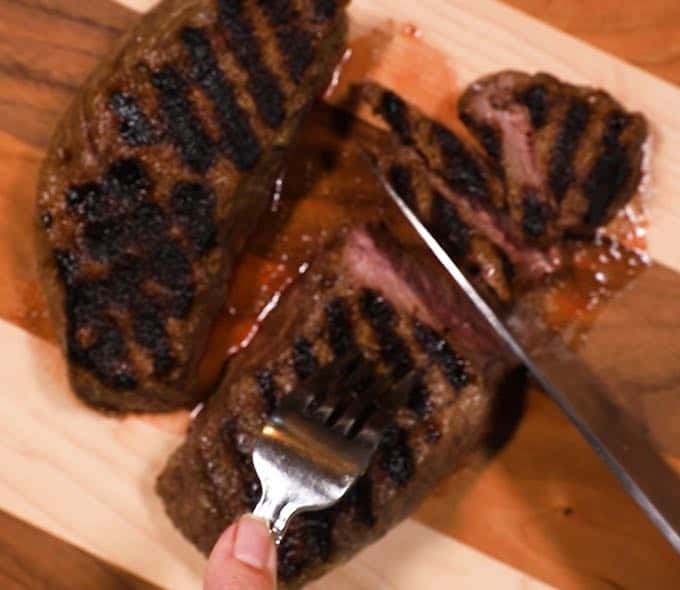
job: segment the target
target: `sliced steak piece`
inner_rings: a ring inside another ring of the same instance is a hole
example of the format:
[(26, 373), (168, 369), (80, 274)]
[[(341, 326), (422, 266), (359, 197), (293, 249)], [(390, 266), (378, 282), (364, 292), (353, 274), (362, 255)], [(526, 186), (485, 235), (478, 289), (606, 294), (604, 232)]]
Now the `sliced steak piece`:
[(92, 76), (61, 123), (53, 139), (41, 176), (37, 201), (38, 257), (44, 283), (60, 338), (68, 358), (73, 387), (81, 398), (100, 409), (120, 411), (160, 411), (195, 403), (195, 372), (209, 326), (224, 300), (234, 257), (268, 204), (282, 156), (307, 108), (325, 87), (344, 50), (346, 23), (343, 0), (203, 0), (197, 1), (165, 0), (132, 31), (120, 52)]
[(367, 145), (378, 167), (394, 189), (426, 224), (438, 241), (457, 263), (461, 265), (480, 290), (492, 301), (506, 307), (512, 300), (513, 271), (504, 251), (479, 231), (470, 211), (449, 194), (447, 187), (430, 172), (420, 158), (415, 155), (411, 149), (403, 147), (387, 151)]
[(459, 102), (461, 118), (484, 145), (488, 154), (504, 170), (508, 210), (515, 224), (519, 224), (526, 238), (544, 244), (553, 243), (564, 235), (591, 236), (599, 225), (607, 223), (638, 189), (642, 173), (643, 145), (647, 136), (646, 122), (641, 114), (628, 112), (607, 93), (591, 88), (566, 84), (547, 74), (528, 75), (520, 72), (506, 71), (486, 77), (471, 85)]
[(284, 589), (297, 588), (359, 551), (407, 516), (442, 477), (460, 467), (486, 434), (496, 387), (509, 363), (498, 355), (497, 344), (464, 314), (466, 309), (447, 277), (427, 258), (405, 253), (390, 237), (374, 231), (354, 230), (320, 256), (267, 320), (249, 348), (234, 360), (218, 394), (212, 398), (192, 427), (187, 442), (173, 455), (156, 486), (175, 525), (206, 554), (210, 551), (222, 530), (242, 513), (253, 508), (261, 494), (251, 460), (252, 446), (267, 416), (277, 403), (315, 370), (355, 349), (377, 364), (379, 372), (397, 379), (416, 367), (424, 374), (387, 432), (368, 473), (337, 508), (297, 517), (280, 548), (280, 578)]
[[(529, 243), (518, 226), (512, 222), (507, 209), (505, 189), (498, 169), (488, 157), (446, 127), (430, 119), (415, 107), (408, 104), (393, 92), (374, 83), (368, 83), (361, 86), (360, 96), (393, 131), (395, 144), (392, 150), (370, 146), (365, 147), (381, 165), (389, 178), (391, 165), (410, 168), (412, 176), (421, 178), (423, 184), (430, 186), (419, 191), (419, 205), (425, 223), (441, 237), (460, 233), (456, 226), (459, 220), (480, 238), (486, 239), (481, 256), (488, 260), (492, 251), (494, 260), (500, 256), (510, 262), (521, 282), (534, 280), (555, 270), (559, 261), (554, 251), (541, 249)], [(444, 225), (448, 222), (436, 211), (442, 207), (456, 213), (451, 218), (453, 225), (448, 231)], [(508, 267), (496, 276), (507, 280)], [(505, 290), (499, 283), (491, 287), (496, 292)], [(406, 182), (402, 182), (402, 187), (410, 190)], [(497, 263), (487, 269), (492, 272)], [(407, 201), (410, 195), (402, 193)]]

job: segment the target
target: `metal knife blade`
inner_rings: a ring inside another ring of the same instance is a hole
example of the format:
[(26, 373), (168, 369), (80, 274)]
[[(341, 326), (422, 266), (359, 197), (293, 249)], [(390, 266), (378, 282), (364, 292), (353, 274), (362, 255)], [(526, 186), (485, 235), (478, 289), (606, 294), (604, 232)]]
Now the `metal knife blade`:
[(680, 479), (631, 417), (611, 402), (612, 398), (603, 384), (587, 365), (556, 336), (549, 338), (550, 344), (533, 351), (524, 341), (522, 333), (505, 324), (488, 304), (428, 229), (400, 196), (378, 167), (373, 168), (387, 192), (412, 226), (500, 340), (519, 361), (525, 365), (535, 379), (562, 410), (617, 478), (625, 489), (644, 511), (676, 550), (680, 553)]

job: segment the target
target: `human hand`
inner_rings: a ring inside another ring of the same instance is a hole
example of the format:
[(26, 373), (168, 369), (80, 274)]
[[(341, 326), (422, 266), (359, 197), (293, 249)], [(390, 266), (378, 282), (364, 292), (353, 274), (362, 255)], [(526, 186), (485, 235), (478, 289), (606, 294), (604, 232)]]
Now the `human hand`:
[(204, 590), (274, 590), (276, 586), (276, 548), (265, 522), (250, 516), (245, 516), (227, 530), (218, 541), (210, 556), (206, 570), (204, 582)]

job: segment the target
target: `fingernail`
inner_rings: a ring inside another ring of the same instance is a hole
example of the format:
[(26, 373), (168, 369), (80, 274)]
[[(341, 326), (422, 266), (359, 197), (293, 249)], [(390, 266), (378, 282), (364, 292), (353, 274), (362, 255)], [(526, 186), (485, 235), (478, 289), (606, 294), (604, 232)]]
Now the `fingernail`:
[(267, 526), (262, 520), (247, 516), (241, 519), (237, 528), (233, 552), (235, 558), (240, 561), (256, 569), (263, 570), (270, 570), (272, 561), (272, 549), (273, 541), (271, 537)]

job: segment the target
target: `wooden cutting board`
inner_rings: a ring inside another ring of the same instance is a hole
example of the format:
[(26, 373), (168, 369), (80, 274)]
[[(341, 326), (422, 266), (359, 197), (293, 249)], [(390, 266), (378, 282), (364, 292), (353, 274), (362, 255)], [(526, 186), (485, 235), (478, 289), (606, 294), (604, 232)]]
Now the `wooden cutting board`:
[[(35, 282), (28, 234), (36, 171), (51, 127), (83, 79), (136, 16), (108, 0), (0, 0), (0, 273), (0, 329), (2, 401), (0, 405), (0, 507), (167, 589), (199, 588), (203, 559), (172, 529), (152, 491), (153, 481), (169, 452), (182, 440), (173, 418), (109, 420), (82, 408), (68, 391), (62, 360), (53, 345)], [(676, 588), (680, 579), (680, 562), (554, 407), (537, 393), (526, 398), (525, 415), (511, 442), (482, 470), (474, 469), (443, 484), (416, 515), (387, 538), (316, 586), (330, 590), (388, 588), (542, 588), (540, 580), (563, 589)], [(680, 270), (680, 253), (674, 246), (674, 228), (680, 228), (680, 201), (673, 196), (680, 177), (680, 116), (669, 105), (680, 104), (679, 90), (490, 0), (426, 0), (399, 6), (387, 0), (356, 0), (352, 6), (353, 36), (362, 37), (377, 26), (392, 35), (386, 64), (376, 66), (373, 75), (385, 77), (407, 97), (419, 85), (424, 108), (441, 109), (440, 98), (479, 75), (505, 67), (548, 71), (576, 82), (588, 82), (605, 87), (631, 107), (643, 110), (654, 123), (654, 157), (650, 247), (654, 258)], [(404, 62), (403, 24), (417, 25), (427, 46), (418, 53), (423, 64)], [(125, 0), (131, 8), (143, 10), (153, 2)], [(398, 74), (406, 66), (412, 70), (408, 81)]]

